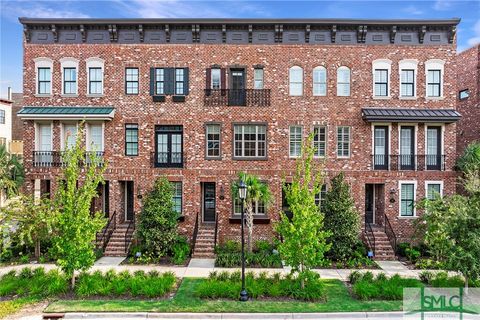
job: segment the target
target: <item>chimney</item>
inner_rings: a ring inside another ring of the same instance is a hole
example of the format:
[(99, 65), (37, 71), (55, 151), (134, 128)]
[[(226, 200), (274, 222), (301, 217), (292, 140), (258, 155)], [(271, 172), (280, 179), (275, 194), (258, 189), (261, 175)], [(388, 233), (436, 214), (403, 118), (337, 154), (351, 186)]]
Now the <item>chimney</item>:
[(10, 87), (8, 87), (7, 92), (7, 99), (10, 101), (14, 100), (13, 99), (12, 92), (12, 88)]

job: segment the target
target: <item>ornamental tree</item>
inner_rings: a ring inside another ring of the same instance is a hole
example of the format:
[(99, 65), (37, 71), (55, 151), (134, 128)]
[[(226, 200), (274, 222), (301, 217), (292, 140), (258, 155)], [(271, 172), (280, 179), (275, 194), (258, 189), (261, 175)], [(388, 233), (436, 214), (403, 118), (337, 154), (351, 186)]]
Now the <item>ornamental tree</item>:
[(58, 187), (55, 193), (54, 204), (54, 209), (60, 213), (56, 215), (55, 230), (57, 236), (52, 238), (54, 255), (57, 259), (57, 264), (71, 280), (72, 289), (75, 283), (75, 271), (84, 271), (90, 268), (94, 263), (96, 258), (94, 254), (96, 234), (101, 231), (107, 222), (102, 213), (98, 211), (91, 215), (90, 208), (93, 198), (98, 196), (97, 189), (98, 185), (103, 182), (103, 175), (106, 165), (102, 158), (98, 157), (96, 152), (90, 152), (87, 156), (81, 140), (83, 133), (83, 125), (78, 132), (75, 145), (65, 151), (62, 155), (62, 160), (64, 164), (63, 171), (58, 181)]
[(327, 244), (327, 238), (332, 234), (324, 229), (324, 216), (315, 202), (315, 195), (321, 191), (321, 187), (323, 183), (323, 168), (313, 162), (314, 150), (312, 142), (314, 136), (310, 135), (307, 139), (302, 149), (301, 157), (296, 161), (296, 171), (292, 183), (287, 185), (284, 181), (283, 189), (285, 193), (287, 202), (293, 215), (290, 220), (284, 212), (280, 213), (281, 220), (275, 225), (275, 229), (279, 234), (283, 241), (278, 244), (278, 249), (283, 259), (288, 265), (292, 267), (292, 273), (298, 273), (300, 277), (302, 290), (305, 286), (305, 281), (309, 274), (311, 269), (321, 264), (326, 252), (330, 249), (331, 244)]

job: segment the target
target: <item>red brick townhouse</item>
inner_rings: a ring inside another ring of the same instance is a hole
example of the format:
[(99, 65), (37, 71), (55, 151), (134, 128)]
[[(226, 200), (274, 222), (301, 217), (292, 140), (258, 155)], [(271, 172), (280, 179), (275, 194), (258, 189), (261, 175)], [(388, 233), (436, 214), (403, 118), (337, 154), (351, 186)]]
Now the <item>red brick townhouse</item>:
[[(455, 32), (459, 19), (441, 20), (197, 19), (43, 19), (19, 18), (24, 27), (24, 108), (18, 113), (23, 120), (24, 151), (28, 190), (38, 195), (55, 190), (63, 148), (72, 143), (80, 120), (86, 123), (85, 139), (88, 150), (97, 152), (109, 162), (98, 204), (110, 218), (115, 214), (117, 230), (107, 248), (107, 255), (122, 250), (125, 242), (117, 239), (129, 236), (142, 206), (142, 195), (148, 192), (157, 176), (166, 176), (175, 186), (175, 202), (180, 218), (180, 231), (192, 238), (201, 230), (211, 243), (239, 235), (239, 204), (232, 199), (231, 186), (239, 171), (247, 171), (258, 176), (268, 184), (275, 198), (272, 206), (256, 203), (255, 234), (256, 238), (271, 238), (280, 210), (288, 205), (282, 199), (282, 181), (291, 179), (303, 139), (313, 131), (317, 160), (324, 163), (329, 176), (345, 171), (367, 232), (399, 240), (411, 237), (413, 220), (421, 213), (413, 205), (415, 201), (438, 192), (445, 194), (455, 191), (456, 122), (461, 116), (456, 110), (457, 94), (455, 58), (456, 54)], [(196, 248), (198, 254), (212, 252), (203, 245)]]

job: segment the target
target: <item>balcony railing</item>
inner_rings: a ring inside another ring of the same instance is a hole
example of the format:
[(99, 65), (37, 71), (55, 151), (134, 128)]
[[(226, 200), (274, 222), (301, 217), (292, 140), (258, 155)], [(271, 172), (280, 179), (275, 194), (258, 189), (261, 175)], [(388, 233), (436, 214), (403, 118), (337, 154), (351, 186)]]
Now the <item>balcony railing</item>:
[(240, 90), (232, 89), (205, 89), (204, 102), (205, 106), (237, 106), (260, 107), (265, 107), (270, 106), (270, 89), (238, 89)]
[(152, 163), (152, 167), (157, 168), (165, 167), (174, 168), (182, 168), (184, 163), (183, 156), (183, 152), (152, 152), (151, 155)]
[[(65, 158), (65, 151), (33, 151), (33, 167), (61, 167), (66, 165)], [(103, 162), (104, 152), (96, 151), (98, 152), (85, 152), (85, 163), (88, 165), (92, 163), (92, 158), (95, 153), (97, 158), (100, 158), (100, 164), (104, 163)]]
[(373, 165), (374, 170), (415, 170), (417, 171), (434, 170), (444, 171), (446, 166), (445, 163), (446, 158), (445, 155), (372, 155), (372, 159)]

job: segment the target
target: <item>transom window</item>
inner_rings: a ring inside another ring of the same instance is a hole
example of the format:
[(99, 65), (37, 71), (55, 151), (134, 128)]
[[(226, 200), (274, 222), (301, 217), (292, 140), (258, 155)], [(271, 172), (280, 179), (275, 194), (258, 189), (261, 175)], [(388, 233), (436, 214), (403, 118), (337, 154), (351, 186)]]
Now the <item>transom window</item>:
[(374, 87), (375, 93), (374, 91), (375, 96), (388, 96), (388, 70), (384, 69), (376, 69), (374, 74), (375, 88)]
[(38, 68), (38, 94), (50, 94), (51, 92), (51, 69), (48, 67), (40, 67), (42, 68)]
[(300, 126), (290, 126), (289, 135), (290, 139), (289, 144), (289, 153), (290, 157), (298, 157), (301, 155), (302, 141), (302, 127)]
[(402, 183), (400, 186), (400, 197), (401, 201), (400, 206), (400, 215), (403, 216), (414, 216), (414, 212), (415, 190), (415, 184), (413, 183)]
[(183, 195), (182, 188), (182, 182), (170, 182), (173, 190), (173, 195), (174, 209), (180, 217), (182, 214), (182, 193)]
[(266, 125), (234, 125), (234, 156), (244, 158), (266, 158)]
[(303, 93), (303, 69), (298, 66), (294, 66), (289, 69), (289, 88), (290, 96), (301, 96)]
[(337, 128), (337, 156), (340, 157), (349, 157), (350, 155), (350, 127), (346, 126), (342, 126)]
[(264, 87), (264, 70), (261, 68), (255, 68), (254, 71), (254, 89), (263, 89)]
[(337, 96), (350, 96), (350, 70), (348, 67), (342, 66), (337, 69)]
[(63, 88), (64, 89), (63, 93), (66, 94), (76, 94), (77, 92), (77, 88), (76, 84), (77, 80), (77, 75), (76, 68), (72, 68), (68, 67), (70, 68), (63, 68), (64, 81)]
[(138, 154), (138, 124), (126, 124), (125, 127), (125, 154), (128, 156), (137, 156)]
[(321, 66), (317, 67), (315, 67), (313, 71), (313, 95), (316, 96), (326, 96), (327, 88), (327, 73), (325, 68)]
[(427, 96), (430, 97), (440, 97), (441, 95), (441, 70), (428, 70), (427, 77)]
[(158, 95), (164, 95), (165, 93), (165, 69), (163, 68), (156, 68), (155, 71), (155, 94)]
[(220, 157), (220, 125), (218, 124), (210, 124), (206, 125), (206, 143), (207, 141), (206, 152), (207, 152), (206, 156), (209, 157), (215, 158)]
[(102, 94), (103, 90), (102, 82), (103, 78), (102, 72), (102, 68), (98, 67), (93, 67), (89, 68), (89, 94)]
[(138, 94), (139, 92), (139, 69), (137, 68), (126, 68), (126, 72), (125, 83), (126, 94)]
[(314, 147), (314, 155), (317, 157), (324, 157), (326, 154), (326, 141), (327, 135), (325, 126), (315, 126), (314, 129), (313, 145)]
[(411, 97), (415, 96), (415, 70), (407, 69), (402, 69), (401, 72), (401, 96), (404, 97)]

